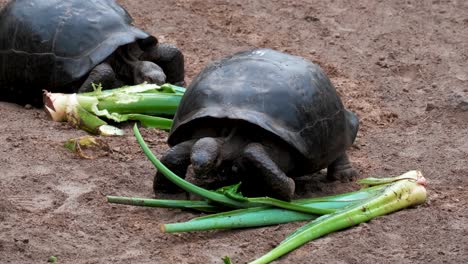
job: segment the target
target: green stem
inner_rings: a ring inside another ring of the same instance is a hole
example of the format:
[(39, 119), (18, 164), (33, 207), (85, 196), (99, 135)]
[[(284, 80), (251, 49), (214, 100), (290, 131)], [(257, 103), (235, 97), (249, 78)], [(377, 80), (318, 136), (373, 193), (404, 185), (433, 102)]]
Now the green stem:
[(139, 93), (137, 94), (116, 94), (100, 98), (97, 107), (100, 111), (104, 109), (112, 113), (127, 114), (136, 113), (150, 115), (157, 115), (172, 116), (174, 115), (179, 104), (182, 96), (178, 94), (160, 93), (153, 94), (147, 93)]
[(281, 208), (304, 213), (323, 215), (332, 213), (336, 211), (335, 209), (324, 208), (320, 208), (312, 206), (307, 206), (299, 204), (287, 202), (280, 200), (268, 197), (259, 197), (255, 198), (247, 198), (248, 201), (254, 203), (264, 205), (268, 205)]
[[(309, 241), (333, 232), (356, 225), (360, 223), (368, 221), (373, 218), (399, 210), (406, 207), (423, 203), (426, 198), (426, 190), (416, 177), (411, 180), (400, 180), (389, 185), (382, 191), (382, 194), (370, 199), (352, 206), (328, 215), (325, 215), (300, 228), (295, 232), (289, 236), (278, 246), (268, 253), (251, 263), (252, 264), (261, 264), (268, 263), (276, 259), (302, 245)], [(412, 171), (413, 175), (423, 178), (421, 172)]]
[[(267, 207), (255, 207), (253, 208), (241, 209), (198, 217), (186, 222), (165, 224), (160, 228), (165, 232), (169, 233), (180, 232), (201, 231), (215, 229), (228, 229), (254, 227), (278, 224), (296, 221), (301, 221), (315, 219), (318, 215), (304, 213), (283, 209)], [(372, 187), (353, 192), (331, 196), (298, 200), (292, 202), (295, 203), (301, 203), (302, 205), (325, 209), (340, 209), (357, 203), (370, 198), (381, 192), (385, 186), (381, 186)]]
[(150, 207), (169, 208), (192, 209), (205, 212), (218, 212), (221, 208), (211, 205), (205, 201), (176, 200), (153, 199), (130, 197), (107, 196), (107, 201), (110, 203), (123, 204), (128, 205)]
[(97, 116), (89, 112), (79, 104), (76, 101), (76, 97), (73, 93), (70, 97), (70, 102), (75, 102), (66, 113), (67, 119), (72, 126), (77, 127), (90, 133), (95, 134), (108, 135), (106, 136), (115, 135), (123, 135), (123, 131), (115, 127), (109, 125), (104, 121)]
[(159, 117), (146, 115), (138, 114), (129, 114), (125, 116), (127, 116), (128, 120), (132, 120), (139, 121), (142, 125), (142, 126), (150, 128), (157, 128), (166, 130), (170, 130), (172, 126), (173, 121), (170, 119)]
[(265, 226), (290, 222), (295, 221), (302, 221), (314, 219), (319, 216), (310, 214), (276, 208), (253, 207), (255, 208), (240, 209), (227, 212), (210, 215), (208, 218), (196, 218), (190, 221), (178, 223), (165, 224), (161, 225), (161, 230), (167, 233), (199, 231), (218, 229), (230, 229), (252, 227)]

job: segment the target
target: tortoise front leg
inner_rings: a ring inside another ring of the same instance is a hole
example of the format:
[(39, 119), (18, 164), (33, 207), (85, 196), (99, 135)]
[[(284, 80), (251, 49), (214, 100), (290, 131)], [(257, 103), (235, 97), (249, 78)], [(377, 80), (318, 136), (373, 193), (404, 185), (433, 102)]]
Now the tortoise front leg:
[(111, 66), (108, 62), (103, 62), (93, 68), (86, 79), (78, 90), (78, 93), (89, 92), (93, 91), (92, 83), (97, 84), (101, 84), (104, 89), (114, 88), (113, 86), (116, 81), (116, 76), (114, 71)]
[(327, 171), (327, 179), (332, 180), (349, 181), (357, 177), (358, 175), (357, 171), (353, 168), (346, 153), (343, 153), (342, 155), (338, 157), (335, 161), (328, 166)]
[[(164, 153), (163, 157), (161, 158), (161, 162), (173, 172), (181, 178), (185, 178), (188, 166), (190, 165), (190, 159), (192, 147), (196, 140), (190, 140), (181, 143), (173, 147)], [(163, 174), (158, 171), (154, 178), (153, 184), (153, 188), (156, 193), (160, 191), (167, 192), (175, 192), (179, 190), (182, 191), (178, 187), (166, 178)]]
[(254, 167), (259, 173), (258, 177), (262, 177), (263, 182), (269, 191), (271, 196), (283, 200), (290, 201), (293, 197), (295, 189), (295, 182), (283, 172), (275, 162), (271, 158), (268, 154), (268, 152), (262, 144), (256, 143), (250, 143), (244, 150), (242, 156), (243, 162), (247, 162), (250, 166), (248, 167)]

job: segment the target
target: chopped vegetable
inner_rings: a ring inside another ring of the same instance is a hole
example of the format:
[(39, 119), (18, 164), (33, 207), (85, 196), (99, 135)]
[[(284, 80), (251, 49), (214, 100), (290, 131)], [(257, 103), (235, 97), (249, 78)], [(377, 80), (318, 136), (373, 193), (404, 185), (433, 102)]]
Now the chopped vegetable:
[(52, 263), (56, 263), (57, 261), (58, 260), (56, 256), (49, 256), (48, 258), (48, 262)]
[[(321, 216), (317, 214), (310, 214), (278, 208), (266, 207), (252, 207), (254, 208), (241, 209), (198, 217), (186, 222), (165, 224), (160, 227), (162, 231), (168, 233), (180, 232), (199, 231), (217, 229), (229, 229), (265, 226), (286, 223), (290, 222), (311, 220)], [(306, 206), (312, 206), (316, 208), (321, 208), (334, 210), (344, 208), (353, 205), (376, 195), (384, 186), (377, 186), (375, 187), (367, 188), (354, 192), (332, 196), (299, 200), (292, 201)]]
[(106, 90), (102, 90), (102, 86), (95, 86), (95, 91), (89, 93), (75, 94), (51, 93), (44, 90), (44, 96), (45, 110), (54, 121), (67, 121), (73, 126), (94, 134), (109, 135), (122, 135), (123, 131), (106, 123), (101, 117), (115, 122), (122, 122), (130, 120), (140, 121), (143, 126), (169, 130), (172, 124), (172, 120), (168, 118), (173, 116), (186, 89), (168, 84), (160, 86), (146, 83), (138, 85)]
[(224, 263), (225, 264), (231, 264), (232, 263), (229, 257), (227, 256), (226, 256), (223, 258), (222, 259)]
[(205, 201), (180, 200), (171, 200), (149, 199), (145, 198), (125, 197), (111, 196), (107, 196), (107, 200), (109, 203), (124, 204), (129, 205), (150, 207), (171, 208), (191, 209), (200, 211), (205, 212), (218, 212), (223, 209), (219, 207), (212, 205)]
[[(260, 258), (250, 263), (255, 264), (268, 263), (276, 259), (302, 245), (312, 240), (330, 233), (336, 231), (356, 225), (360, 223), (368, 221), (375, 217), (387, 214), (411, 206), (417, 205), (425, 202), (426, 198), (426, 191), (425, 187), (426, 181), (421, 172), (417, 171), (410, 171), (398, 177), (384, 188), (383, 188), (379, 194), (364, 201), (337, 211), (331, 214), (322, 216), (295, 231), (290, 235), (275, 248)], [(373, 177), (372, 181), (364, 181), (366, 184), (370, 182), (376, 183), (379, 180)], [(387, 178), (382, 181), (388, 183)]]
[[(186, 222), (167, 224), (161, 225), (161, 230), (168, 233), (209, 230), (214, 229), (230, 229), (272, 225), (296, 221), (302, 221), (314, 219), (320, 215), (315, 214), (311, 214), (270, 207), (255, 207), (225, 212), (229, 208), (216, 206), (206, 201), (174, 200), (167, 200), (129, 197), (107, 196), (108, 202), (112, 203), (152, 207), (190, 209), (205, 212), (217, 212), (219, 213), (196, 218)], [(374, 195), (384, 186), (375, 186), (377, 187), (366, 188), (358, 191), (342, 194), (317, 198), (302, 199), (293, 201), (295, 203), (320, 208), (336, 210), (362, 201)]]
[(102, 140), (92, 136), (87, 135), (82, 137), (74, 138), (68, 140), (64, 143), (64, 147), (77, 154), (81, 157), (87, 159), (93, 159), (97, 157), (86, 153), (90, 150), (94, 150), (99, 152), (102, 151), (106, 152), (109, 151), (109, 146)]

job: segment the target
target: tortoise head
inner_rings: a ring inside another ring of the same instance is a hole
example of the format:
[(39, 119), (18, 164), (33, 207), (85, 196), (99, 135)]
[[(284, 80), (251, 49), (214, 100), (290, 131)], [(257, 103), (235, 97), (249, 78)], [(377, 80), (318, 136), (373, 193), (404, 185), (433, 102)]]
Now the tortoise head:
[(223, 143), (221, 139), (209, 137), (205, 137), (200, 139), (193, 145), (191, 155), (191, 162), (195, 175), (199, 176), (207, 174), (219, 166), (222, 161), (221, 156), (221, 150)]

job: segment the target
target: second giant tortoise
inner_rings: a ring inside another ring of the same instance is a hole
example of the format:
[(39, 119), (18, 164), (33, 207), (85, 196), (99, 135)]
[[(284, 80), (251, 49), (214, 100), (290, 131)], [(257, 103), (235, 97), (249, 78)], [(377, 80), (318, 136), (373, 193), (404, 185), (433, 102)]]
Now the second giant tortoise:
[(132, 18), (125, 9), (113, 0), (12, 0), (3, 9), (0, 14), (0, 89), (0, 100), (24, 104), (28, 103), (40, 106), (42, 102), (42, 89), (54, 92), (79, 92), (90, 91), (92, 83), (101, 83), (104, 88), (111, 88), (127, 84), (137, 84), (145, 81), (160, 84), (167, 82), (181, 84), (184, 79), (184, 62), (182, 53), (174, 46), (166, 44), (159, 44), (156, 38), (132, 25)]
[[(268, 49), (255, 49), (249, 51), (238, 53), (213, 63), (200, 72), (188, 88), (178, 108), (168, 140), (171, 147), (164, 155), (161, 160), (166, 166), (182, 177), (186, 174), (188, 165), (192, 165), (195, 176), (207, 174), (221, 168), (228, 168), (237, 175), (244, 185), (263, 191), (266, 195), (290, 201), (295, 191), (294, 178), (328, 168), (327, 175), (333, 178), (347, 178), (355, 176), (356, 172), (351, 166), (345, 150), (352, 145), (357, 133), (359, 123), (355, 114), (345, 109), (333, 85), (319, 66), (299, 57)], [(158, 172), (154, 181), (154, 191), (170, 189), (174, 187)]]

